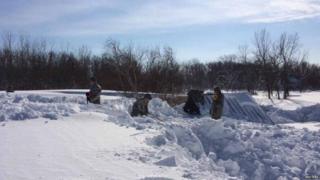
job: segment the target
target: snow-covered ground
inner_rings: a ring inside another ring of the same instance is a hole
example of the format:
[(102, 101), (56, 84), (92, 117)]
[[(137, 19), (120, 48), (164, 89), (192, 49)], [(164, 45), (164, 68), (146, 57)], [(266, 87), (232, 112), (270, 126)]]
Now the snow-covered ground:
[(319, 121), (319, 115), (320, 92), (296, 93), (288, 100), (276, 101), (271, 102), (261, 95), (254, 97), (272, 119), (278, 123), (289, 122), (291, 123), (272, 125), (248, 122), (240, 118), (223, 116), (222, 120), (214, 121), (206, 115), (198, 117), (189, 117), (181, 112), (181, 106), (172, 108), (165, 102), (157, 98), (152, 99), (149, 105), (150, 116), (132, 118), (129, 114), (134, 99), (112, 96), (103, 96), (102, 105), (87, 105), (84, 96), (77, 94), (63, 94), (52, 91), (22, 91), (11, 94), (0, 93), (0, 180), (41, 179), (105, 179), (241, 179), (303, 179), (307, 176), (320, 176), (320, 124), (316, 122), (310, 122), (300, 123), (306, 121)]
[[(257, 103), (261, 105), (262, 107), (273, 120), (274, 122), (281, 123), (291, 123), (287, 125), (292, 125), (298, 128), (308, 128), (312, 130), (319, 130), (320, 114), (320, 91), (315, 91), (311, 92), (306, 92), (302, 93), (298, 92), (291, 92), (291, 96), (286, 100), (274, 98), (271, 100), (267, 99), (265, 95), (262, 93), (254, 97)], [(309, 122), (307, 123), (291, 124), (295, 122)]]

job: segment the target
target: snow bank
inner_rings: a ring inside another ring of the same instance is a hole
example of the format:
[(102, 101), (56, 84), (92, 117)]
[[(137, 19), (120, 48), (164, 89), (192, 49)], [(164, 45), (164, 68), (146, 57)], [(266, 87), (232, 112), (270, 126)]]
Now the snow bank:
[(82, 104), (85, 103), (84, 98), (79, 97), (75, 98), (76, 97), (54, 96), (48, 96), (48, 97), (37, 95), (32, 94), (30, 95), (12, 94), (9, 96), (5, 94), (0, 94), (0, 121), (11, 120), (20, 120), (40, 118), (41, 117), (51, 119), (58, 119), (59, 116), (67, 116), (71, 114), (79, 111), (78, 106), (74, 104), (76, 103)]
[(102, 113), (107, 114), (112, 117), (121, 124), (127, 125), (133, 122), (129, 112), (134, 100), (126, 98), (118, 98), (114, 99), (102, 100), (102, 105), (87, 104), (86, 100), (84, 96), (74, 95), (48, 94), (40, 94), (42, 95), (23, 93), (15, 93), (8, 95), (3, 92), (0, 96), (0, 121), (11, 120), (22, 120), (40, 118), (57, 119), (63, 116), (68, 116), (75, 113), (85, 111), (101, 112)]
[[(198, 161), (208, 158), (207, 168), (214, 167), (222, 167), (224, 172), (234, 177), (246, 179), (275, 179), (285, 177), (288, 179), (298, 178), (302, 179), (307, 175), (320, 175), (320, 131), (315, 132), (276, 125), (253, 123), (225, 117), (219, 121), (214, 121), (206, 117), (190, 119), (177, 115), (176, 117), (174, 112), (172, 118), (164, 123), (165, 130), (162, 135), (156, 136), (153, 140), (153, 144), (163, 149), (174, 144), (179, 145), (189, 152), (191, 157)], [(312, 108), (306, 108), (301, 111), (307, 114), (305, 117), (310, 118), (316, 118), (319, 111), (314, 110), (316, 106)], [(238, 99), (242, 107), (251, 106), (247, 99)], [(162, 112), (173, 110), (168, 106), (166, 110), (158, 110)], [(161, 105), (161, 100), (156, 100), (157, 104)], [(158, 115), (166, 117), (166, 114), (158, 113)], [(260, 108), (259, 111), (264, 111)]]
[(148, 105), (149, 113), (157, 117), (176, 117), (178, 116), (178, 112), (173, 109), (167, 102), (162, 100), (159, 98), (153, 98), (149, 103)]
[(204, 149), (207, 154), (214, 153), (214, 162), (221, 166), (225, 167), (225, 171), (232, 176), (243, 177), (246, 179), (276, 179), (282, 176), (291, 179), (295, 177), (302, 178), (306, 175), (320, 175), (320, 132), (300, 131), (290, 128), (285, 128), (278, 126), (273, 126), (245, 123), (240, 123), (230, 118), (225, 121), (217, 121), (219, 122), (205, 120), (193, 127), (193, 131), (200, 140)]
[(283, 123), (302, 122), (320, 122), (320, 104), (316, 104), (314, 105), (308, 106), (295, 109), (296, 110), (286, 110), (277, 108), (271, 105), (265, 106), (263, 106), (263, 108), (272, 119), (277, 123)]
[[(221, 167), (223, 171), (232, 177), (247, 179), (264, 179), (271, 180), (283, 177), (290, 179), (297, 178), (302, 179), (307, 175), (320, 175), (320, 131), (316, 132), (305, 130), (298, 130), (294, 128), (280, 126), (278, 125), (274, 126), (240, 121), (226, 118), (222, 121), (214, 121), (207, 118), (200, 118), (190, 126), (180, 125), (175, 124), (166, 126), (166, 130), (163, 136), (158, 136), (154, 139), (154, 143), (161, 149), (165, 149), (173, 144), (178, 144), (191, 154), (183, 156), (189, 156), (199, 162), (205, 161), (208, 163), (205, 167), (212, 171), (220, 171), (215, 168)], [(181, 150), (179, 154), (183, 154)]]
[(204, 150), (202, 146), (201, 142), (197, 136), (193, 133), (191, 129), (181, 126), (176, 125), (172, 125), (168, 127), (167, 126), (166, 136), (170, 138), (168, 139), (175, 140), (177, 144), (187, 149), (195, 159), (200, 159), (204, 154)]

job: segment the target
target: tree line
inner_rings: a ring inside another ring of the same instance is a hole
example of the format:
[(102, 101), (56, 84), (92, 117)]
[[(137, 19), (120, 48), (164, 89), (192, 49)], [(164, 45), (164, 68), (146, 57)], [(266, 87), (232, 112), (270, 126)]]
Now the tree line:
[(88, 81), (91, 76), (95, 76), (104, 89), (128, 91), (140, 91), (162, 93), (181, 93), (191, 89), (212, 89), (215, 85), (227, 90), (246, 90), (253, 93), (257, 90), (264, 90), (268, 92), (268, 97), (271, 98), (274, 93), (278, 97), (288, 98), (290, 90), (311, 90), (320, 89), (320, 65), (307, 63), (307, 55), (303, 51), (297, 34), (282, 33), (278, 39), (273, 40), (265, 29), (255, 33), (252, 47), (246, 46), (240, 46), (237, 53), (222, 56), (210, 62), (205, 63), (195, 59), (179, 64), (171, 47), (139, 48), (131, 44), (123, 46), (120, 42), (109, 38), (105, 43), (104, 52), (100, 55), (92, 55), (89, 49), (83, 46), (76, 52), (64, 50), (59, 52), (53, 48), (44, 40), (32, 40), (25, 36), (15, 36), (9, 33), (3, 34), (0, 49), (0, 89), (4, 90), (10, 86), (18, 90), (88, 88)]

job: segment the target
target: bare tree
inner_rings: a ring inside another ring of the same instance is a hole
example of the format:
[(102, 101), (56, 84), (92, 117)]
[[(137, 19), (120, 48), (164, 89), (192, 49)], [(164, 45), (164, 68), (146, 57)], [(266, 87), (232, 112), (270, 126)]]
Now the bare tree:
[(281, 59), (282, 64), (281, 73), (280, 78), (281, 76), (281, 80), (283, 87), (283, 98), (285, 99), (289, 96), (290, 84), (289, 75), (289, 71), (290, 67), (294, 61), (298, 61), (298, 54), (300, 49), (298, 48), (300, 47), (298, 34), (288, 35), (287, 33), (283, 33), (280, 37), (279, 42), (278, 49), (279, 47), (279, 55)]
[(255, 42), (254, 40), (255, 49), (254, 53), (256, 60), (261, 66), (261, 77), (265, 87), (268, 93), (268, 98), (271, 99), (272, 87), (272, 83), (271, 79), (272, 69), (270, 57), (271, 49), (271, 45), (272, 45), (269, 33), (264, 29), (264, 30), (255, 33)]
[(243, 68), (241, 70), (242, 84), (244, 84), (245, 88), (249, 93), (254, 94), (255, 94), (255, 90), (257, 86), (258, 78), (257, 74), (259, 73), (257, 68), (252, 59), (248, 45), (243, 45), (238, 47), (239, 54), (238, 57), (239, 61), (243, 66)]
[(193, 59), (193, 60), (183, 65), (182, 69), (185, 83), (186, 84), (185, 88), (188, 89), (200, 89), (209, 88), (208, 83), (207, 76), (207, 68), (204, 64), (199, 62), (199, 60), (195, 59)]
[(137, 92), (142, 71), (142, 61), (145, 55), (145, 52), (141, 51), (135, 51), (132, 45), (130, 45), (125, 48), (121, 48), (119, 42), (112, 40), (108, 40), (106, 43), (107, 52), (105, 54), (106, 57), (109, 57), (110, 61), (110, 64), (114, 67), (118, 74), (119, 81), (121, 82), (123, 88), (127, 89), (126, 84), (130, 85), (129, 86), (128, 90), (129, 90)]

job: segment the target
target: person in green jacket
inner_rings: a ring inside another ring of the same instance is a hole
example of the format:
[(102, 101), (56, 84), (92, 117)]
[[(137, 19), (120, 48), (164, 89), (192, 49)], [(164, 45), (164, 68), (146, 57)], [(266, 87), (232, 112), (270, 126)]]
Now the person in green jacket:
[(211, 113), (211, 117), (214, 119), (220, 119), (223, 113), (224, 100), (224, 96), (219, 87), (215, 87), (214, 89), (214, 93), (212, 99), (212, 105), (210, 113)]
[(149, 102), (152, 98), (150, 94), (145, 94), (143, 98), (140, 98), (135, 101), (132, 108), (131, 116), (139, 116), (148, 115), (149, 113), (148, 108), (148, 104)]

